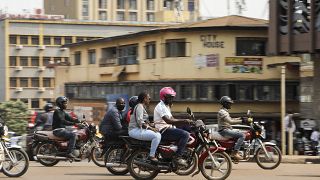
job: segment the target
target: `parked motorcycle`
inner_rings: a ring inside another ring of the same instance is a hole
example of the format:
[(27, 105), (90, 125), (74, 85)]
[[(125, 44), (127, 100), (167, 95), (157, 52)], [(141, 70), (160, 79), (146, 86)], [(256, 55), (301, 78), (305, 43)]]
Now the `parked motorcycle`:
[[(131, 175), (136, 179), (145, 180), (154, 178), (160, 173), (168, 173), (173, 172), (179, 175), (189, 175), (195, 171), (198, 166), (199, 170), (193, 174), (193, 176), (201, 171), (201, 172), (206, 179), (213, 180), (221, 180), (225, 179), (230, 175), (232, 167), (231, 159), (228, 154), (223, 151), (226, 149), (217, 145), (214, 140), (211, 142), (207, 139), (208, 133), (202, 120), (196, 120), (191, 127), (191, 134), (192, 134), (182, 158), (187, 161), (188, 166), (184, 167), (176, 162), (175, 153), (177, 150), (177, 146), (170, 142), (161, 142), (157, 149), (156, 157), (157, 157), (159, 161), (157, 165), (153, 164), (148, 158), (150, 146), (150, 142), (137, 140), (129, 137), (123, 137), (124, 140), (133, 151), (128, 160), (128, 168)], [(192, 112), (189, 107), (187, 111), (192, 118), (195, 119)], [(215, 142), (215, 146), (209, 145)]]
[[(268, 142), (262, 142), (263, 137), (262, 132), (262, 127), (257, 123), (254, 122), (249, 109), (247, 113), (248, 118), (251, 122), (249, 126), (239, 125), (235, 125), (231, 126), (235, 129), (238, 129), (246, 135), (245, 140), (242, 145), (239, 151), (243, 157), (243, 160), (239, 160), (242, 161), (248, 161), (254, 157), (256, 162), (262, 169), (274, 169), (279, 166), (282, 158), (281, 152), (278, 147), (274, 143)], [(211, 138), (216, 140), (222, 147), (226, 148), (226, 152), (230, 155), (232, 152), (234, 147), (237, 140), (235, 139), (224, 137), (219, 134), (219, 132), (214, 132), (211, 134)], [(234, 163), (238, 163), (239, 161), (235, 159), (236, 158), (231, 157)]]
[(75, 146), (74, 154), (77, 158), (70, 158), (63, 156), (66, 154), (68, 142), (66, 139), (54, 136), (52, 131), (39, 131), (35, 132), (34, 137), (34, 142), (36, 149), (35, 156), (40, 163), (45, 166), (53, 166), (57, 164), (61, 160), (67, 160), (71, 162), (76, 161), (80, 161), (87, 158), (90, 163), (92, 152), (93, 147), (99, 147), (99, 142), (95, 139), (96, 130), (96, 126), (93, 124), (89, 124), (85, 121), (82, 121), (79, 125), (79, 127), (74, 131), (77, 136), (77, 140)]
[[(26, 153), (21, 147), (16, 145), (10, 146), (10, 142), (9, 138), (4, 137), (8, 135), (8, 130), (7, 126), (5, 126), (3, 122), (0, 122), (0, 168), (1, 170), (6, 176), (11, 177), (19, 177), (25, 174), (28, 169), (29, 165), (29, 161), (28, 157)], [(0, 116), (0, 120), (2, 121), (2, 119)]]

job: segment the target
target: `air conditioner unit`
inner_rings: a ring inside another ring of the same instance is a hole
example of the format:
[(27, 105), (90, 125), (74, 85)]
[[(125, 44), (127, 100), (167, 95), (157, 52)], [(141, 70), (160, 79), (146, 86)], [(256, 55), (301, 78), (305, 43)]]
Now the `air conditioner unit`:
[(39, 66), (38, 69), (38, 71), (44, 71), (45, 70), (45, 66)]
[(68, 49), (64, 47), (59, 49), (62, 51), (64, 51)]
[(16, 87), (15, 91), (18, 92), (22, 92), (23, 90), (23, 88), (21, 87)]
[(15, 69), (16, 71), (20, 71), (24, 69), (23, 68), (22, 66), (16, 66)]
[(38, 46), (39, 51), (40, 50), (44, 50), (46, 47), (43, 45), (39, 45), (41, 46)]
[(19, 50), (23, 49), (23, 45), (16, 45), (16, 49)]
[(40, 92), (44, 92), (45, 90), (45, 88), (43, 87), (39, 87), (38, 90)]

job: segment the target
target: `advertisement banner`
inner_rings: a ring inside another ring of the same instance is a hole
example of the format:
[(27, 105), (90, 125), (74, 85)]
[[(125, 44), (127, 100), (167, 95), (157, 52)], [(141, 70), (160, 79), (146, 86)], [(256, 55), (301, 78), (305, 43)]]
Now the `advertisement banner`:
[(254, 58), (236, 57), (226, 57), (225, 60), (225, 72), (230, 73), (254, 73), (261, 74), (262, 72), (262, 67), (263, 63), (262, 58)]
[(219, 65), (219, 55), (217, 54), (209, 54), (207, 55), (196, 55), (194, 58), (195, 63), (196, 67), (200, 68), (209, 67), (218, 67)]

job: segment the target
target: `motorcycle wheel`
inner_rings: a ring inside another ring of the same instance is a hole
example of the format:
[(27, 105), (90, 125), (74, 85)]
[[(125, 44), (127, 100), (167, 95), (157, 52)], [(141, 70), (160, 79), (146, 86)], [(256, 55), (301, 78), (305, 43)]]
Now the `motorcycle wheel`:
[(23, 150), (15, 148), (16, 149), (8, 149), (9, 152), (11, 157), (13, 158), (13, 160), (12, 162), (8, 155), (9, 154), (5, 153), (5, 160), (6, 161), (2, 162), (2, 171), (6, 176), (11, 177), (19, 177), (26, 173), (26, 170), (27, 172), (29, 166), (29, 162), (28, 155)]
[(105, 159), (104, 164), (105, 167), (107, 163), (119, 163), (119, 167), (115, 166), (116, 167), (106, 167), (110, 173), (114, 174), (115, 175), (124, 175), (128, 173), (129, 172), (127, 164), (125, 162), (121, 162), (121, 160), (120, 160), (123, 154), (126, 150), (125, 147), (111, 147), (105, 154)]
[(282, 157), (281, 152), (278, 147), (269, 145), (265, 145), (265, 147), (268, 153), (268, 154), (273, 158), (269, 159), (264, 151), (261, 147), (257, 150), (256, 157), (255, 155), (256, 162), (260, 168), (261, 167), (263, 169), (274, 169), (280, 165)]
[(128, 167), (130, 174), (134, 179), (141, 180), (151, 180), (155, 178), (158, 175), (159, 171), (160, 170), (155, 169), (151, 169), (145, 166), (143, 166), (135, 163), (138, 162), (146, 162), (147, 159), (149, 155), (149, 151), (145, 150), (139, 150), (134, 152), (128, 162)]
[[(36, 154), (36, 155), (53, 156), (58, 152), (58, 150), (56, 146), (50, 143), (43, 143), (45, 144), (40, 144), (37, 149)], [(55, 165), (60, 161), (56, 159), (52, 159), (48, 158), (49, 159), (38, 158), (38, 161), (43, 165), (49, 167), (51, 167)]]
[(206, 179), (211, 180), (223, 180), (227, 178), (230, 174), (232, 169), (232, 162), (230, 157), (227, 153), (223, 152), (217, 152), (212, 154), (213, 157), (216, 162), (219, 162), (220, 166), (216, 168), (208, 153), (207, 155), (204, 159), (203, 163), (199, 164), (199, 168), (202, 174)]
[(91, 151), (91, 155), (90, 155), (92, 160), (94, 163), (96, 165), (100, 167), (105, 167), (104, 159), (105, 154), (103, 155), (102, 156), (103, 149), (102, 149), (98, 147), (93, 147)]
[[(189, 154), (192, 155), (192, 158), (189, 158), (187, 162), (190, 165), (187, 167), (185, 167), (181, 169), (179, 169), (176, 171), (174, 173), (181, 176), (186, 176), (192, 174), (196, 169), (198, 164), (198, 160), (199, 160), (198, 156), (195, 152), (194, 154)], [(187, 149), (191, 151), (193, 150), (189, 149)]]

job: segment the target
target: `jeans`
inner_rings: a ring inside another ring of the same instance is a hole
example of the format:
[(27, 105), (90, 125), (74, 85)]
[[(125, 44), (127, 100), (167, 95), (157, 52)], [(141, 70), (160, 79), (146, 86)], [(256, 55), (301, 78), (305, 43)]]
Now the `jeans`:
[(149, 156), (155, 157), (155, 153), (158, 146), (161, 140), (161, 134), (159, 132), (155, 132), (151, 130), (142, 129), (138, 128), (135, 128), (129, 131), (129, 136), (136, 139), (144, 141), (151, 141), (151, 145), (150, 152)]
[(237, 130), (229, 129), (224, 129), (219, 132), (222, 136), (234, 138), (237, 138), (237, 141), (234, 147), (234, 150), (237, 151), (239, 150), (245, 138), (245, 134)]
[(181, 156), (184, 151), (187, 143), (189, 139), (190, 135), (187, 131), (181, 129), (175, 128), (167, 128), (162, 134), (162, 139), (165, 141), (173, 141), (177, 142), (178, 150), (177, 149), (177, 153), (178, 157), (180, 154)]
[(68, 147), (67, 154), (72, 153), (75, 146), (76, 140), (76, 134), (73, 133), (65, 129), (56, 129), (58, 130), (54, 130), (53, 133), (55, 136), (67, 139), (68, 141)]

